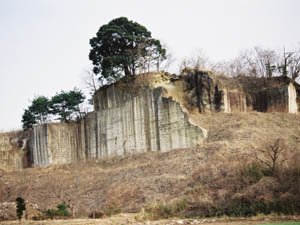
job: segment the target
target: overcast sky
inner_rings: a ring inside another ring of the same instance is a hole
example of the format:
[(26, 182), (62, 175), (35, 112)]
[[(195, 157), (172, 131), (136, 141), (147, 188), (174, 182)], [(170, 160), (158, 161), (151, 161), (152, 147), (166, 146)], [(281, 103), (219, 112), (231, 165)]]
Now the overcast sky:
[(278, 49), (285, 47), (290, 48), (296, 47), (300, 40), (300, 31), (299, 27), (300, 19), (300, 0), (153, 0), (149, 1), (143, 0), (47, 0), (0, 0), (0, 131), (5, 131), (21, 128), (21, 119), (25, 108), (27, 108), (34, 96), (43, 95), (49, 97), (62, 90), (69, 90), (75, 87), (83, 88), (81, 78), (84, 70), (91, 64), (88, 58), (90, 48), (89, 41), (96, 33), (100, 26), (117, 17), (124, 16), (145, 26), (152, 32), (152, 36), (167, 44), (178, 59), (190, 56), (197, 49), (203, 49), (211, 60), (223, 60), (232, 58), (238, 54), (240, 50), (258, 45), (269, 48)]

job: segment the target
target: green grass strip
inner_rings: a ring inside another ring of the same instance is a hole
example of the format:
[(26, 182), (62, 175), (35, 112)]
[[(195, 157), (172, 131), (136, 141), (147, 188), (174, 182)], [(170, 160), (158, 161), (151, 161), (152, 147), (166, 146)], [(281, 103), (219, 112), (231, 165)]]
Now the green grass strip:
[(300, 222), (282, 222), (284, 223), (279, 223), (265, 224), (260, 224), (263, 225), (300, 225)]

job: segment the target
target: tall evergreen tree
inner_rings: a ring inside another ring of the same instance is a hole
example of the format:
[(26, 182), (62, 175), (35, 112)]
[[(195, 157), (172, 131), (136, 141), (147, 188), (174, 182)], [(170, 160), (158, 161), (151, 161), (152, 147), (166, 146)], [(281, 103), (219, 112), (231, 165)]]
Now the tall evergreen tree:
[(16, 210), (17, 216), (19, 220), (20, 222), (23, 214), (23, 211), (26, 210), (25, 202), (23, 198), (19, 197), (16, 200)]
[(85, 98), (83, 94), (80, 90), (75, 89), (68, 92), (62, 91), (51, 98), (51, 102), (50, 106), (51, 110), (51, 113), (58, 116), (58, 119), (62, 122), (69, 122), (73, 120), (76, 116), (80, 118), (80, 112), (79, 105), (83, 102)]
[(154, 61), (157, 65), (166, 58), (166, 51), (162, 46), (159, 40), (153, 39), (151, 36), (151, 32), (147, 30), (147, 28), (141, 25), (136, 22), (130, 21), (125, 17), (119, 17), (100, 27), (95, 37), (90, 40), (91, 49), (89, 54), (89, 58), (93, 63), (94, 67), (94, 71), (96, 74), (101, 73), (106, 78), (111, 78), (118, 79), (123, 76), (135, 76), (137, 68), (143, 68), (149, 66)]

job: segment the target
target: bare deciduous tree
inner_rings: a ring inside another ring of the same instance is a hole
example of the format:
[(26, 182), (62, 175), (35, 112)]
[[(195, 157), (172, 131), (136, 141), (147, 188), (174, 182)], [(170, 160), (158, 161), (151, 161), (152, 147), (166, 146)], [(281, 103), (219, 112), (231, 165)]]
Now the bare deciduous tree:
[(239, 57), (242, 65), (244, 74), (249, 75), (247, 76), (262, 77), (271, 77), (275, 75), (274, 73), (276, 70), (276, 64), (278, 61), (278, 54), (273, 50), (264, 48), (257, 46), (252, 49), (243, 51), (240, 55)]
[(299, 77), (300, 73), (300, 48), (296, 49), (296, 50), (288, 52), (284, 49), (280, 61), (279, 65), (278, 63), (278, 68), (281, 73), (282, 76), (287, 77), (287, 76), (295, 80)]
[(194, 68), (200, 70), (206, 70), (210, 69), (209, 60), (209, 59), (202, 49), (197, 49), (192, 55), (192, 56), (188, 58), (184, 58), (179, 65), (179, 70), (180, 72), (186, 68)]
[(177, 60), (174, 56), (174, 54), (166, 44), (165, 45), (164, 43), (163, 48), (165, 48), (167, 52), (166, 59), (161, 65), (161, 69), (164, 71), (168, 71), (170, 68)]
[(96, 92), (99, 88), (101, 84), (99, 81), (99, 80), (95, 74), (92, 69), (86, 69), (82, 77), (82, 81), (83, 81), (85, 86), (88, 90), (90, 94), (92, 94)]
[(286, 162), (287, 158), (283, 154), (286, 149), (286, 147), (283, 140), (279, 138), (277, 139), (276, 139), (274, 143), (270, 144), (266, 149), (262, 149), (255, 153), (255, 158), (264, 165), (270, 170), (270, 174), (273, 175), (277, 171), (279, 164), (282, 164), (285, 160)]

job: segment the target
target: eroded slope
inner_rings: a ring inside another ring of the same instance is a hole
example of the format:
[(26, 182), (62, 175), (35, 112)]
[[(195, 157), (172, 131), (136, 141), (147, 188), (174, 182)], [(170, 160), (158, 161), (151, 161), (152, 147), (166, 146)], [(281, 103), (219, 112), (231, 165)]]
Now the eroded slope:
[[(194, 148), (176, 150), (162, 153), (152, 152), (104, 159), (99, 161), (91, 161), (84, 163), (56, 166), (45, 168), (26, 169), (22, 171), (1, 173), (0, 188), (0, 202), (12, 202), (20, 195), (30, 202), (38, 205), (40, 209), (54, 208), (58, 204), (64, 201), (70, 205), (75, 215), (87, 215), (94, 211), (104, 211), (111, 207), (118, 207), (124, 212), (136, 212), (150, 203), (160, 199), (170, 202), (182, 199), (186, 199), (189, 203), (187, 215), (195, 213), (205, 215), (208, 207), (216, 208), (232, 199), (249, 199), (253, 201), (261, 201), (272, 202), (276, 200), (299, 201), (298, 189), (299, 179), (292, 171), (288, 177), (286, 168), (298, 168), (299, 163), (300, 129), (300, 117), (296, 115), (289, 115), (277, 113), (245, 113), (231, 114), (217, 113), (215, 114), (205, 114), (198, 118), (197, 122), (209, 130), (209, 136), (206, 142)], [(282, 139), (283, 143), (280, 147), (284, 149), (278, 164), (283, 171), (277, 177), (261, 175), (254, 177), (248, 174), (247, 166), (254, 162), (258, 163), (256, 157), (260, 150), (267, 150), (278, 138)], [(290, 184), (284, 188), (280, 184)]]

